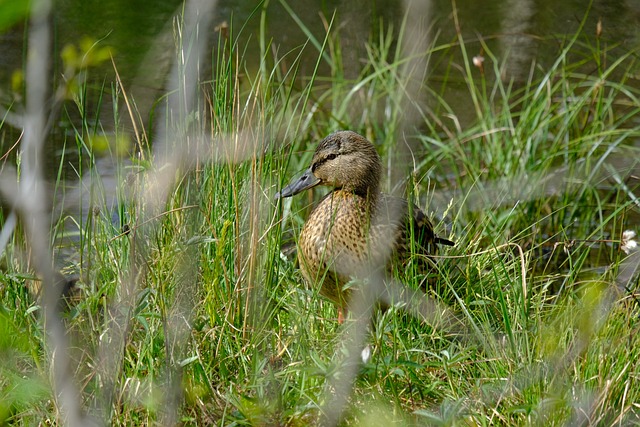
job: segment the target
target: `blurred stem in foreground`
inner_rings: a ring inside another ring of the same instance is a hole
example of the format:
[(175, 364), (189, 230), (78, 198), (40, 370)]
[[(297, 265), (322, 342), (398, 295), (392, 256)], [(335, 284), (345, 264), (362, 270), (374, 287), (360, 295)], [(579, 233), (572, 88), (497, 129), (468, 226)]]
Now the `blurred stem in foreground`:
[(18, 120), (24, 131), (21, 146), (21, 160), (19, 174), (15, 171), (7, 168), (2, 174), (0, 184), (3, 195), (19, 214), (25, 226), (27, 242), (30, 246), (31, 262), (42, 282), (42, 305), (44, 326), (47, 333), (47, 350), (53, 372), (53, 385), (56, 401), (65, 424), (73, 426), (83, 425), (79, 391), (76, 386), (70, 368), (69, 345), (65, 327), (60, 316), (61, 300), (66, 281), (62, 276), (53, 269), (49, 235), (50, 231), (46, 187), (43, 170), (44, 166), (43, 146), (48, 134), (47, 129), (53, 106), (51, 100), (49, 74), (51, 62), (51, 13), (52, 5), (49, 0), (39, 0), (32, 3), (26, 70), (26, 106), (24, 116)]

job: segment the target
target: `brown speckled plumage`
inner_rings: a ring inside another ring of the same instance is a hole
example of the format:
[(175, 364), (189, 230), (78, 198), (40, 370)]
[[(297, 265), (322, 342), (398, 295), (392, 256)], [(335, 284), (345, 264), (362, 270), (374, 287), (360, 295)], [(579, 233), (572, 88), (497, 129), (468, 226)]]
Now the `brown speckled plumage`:
[(353, 276), (360, 277), (370, 268), (389, 268), (391, 258), (402, 262), (408, 257), (411, 231), (420, 251), (425, 254), (434, 254), (436, 243), (454, 245), (451, 241), (437, 237), (428, 218), (417, 206), (411, 205), (406, 200), (381, 193), (379, 188), (382, 170), (381, 160), (373, 145), (363, 137), (352, 131), (341, 131), (330, 135), (320, 142), (315, 152), (309, 169), (297, 180), (286, 187), (279, 193), (279, 197), (288, 197), (317, 185), (334, 187), (333, 191), (326, 195), (313, 210), (304, 225), (298, 241), (298, 258), (303, 275), (310, 284), (321, 283), (321, 293), (337, 303), (341, 315), (348, 305), (348, 292), (343, 289)]

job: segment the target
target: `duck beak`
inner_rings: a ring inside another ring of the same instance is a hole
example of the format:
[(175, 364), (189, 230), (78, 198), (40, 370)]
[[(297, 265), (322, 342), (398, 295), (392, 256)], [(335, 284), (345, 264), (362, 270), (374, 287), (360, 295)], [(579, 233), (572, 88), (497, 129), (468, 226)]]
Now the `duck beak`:
[(305, 173), (296, 180), (292, 182), (276, 194), (275, 198), (277, 199), (289, 197), (297, 194), (303, 191), (313, 187), (319, 184), (321, 180), (315, 176), (310, 168), (305, 171)]

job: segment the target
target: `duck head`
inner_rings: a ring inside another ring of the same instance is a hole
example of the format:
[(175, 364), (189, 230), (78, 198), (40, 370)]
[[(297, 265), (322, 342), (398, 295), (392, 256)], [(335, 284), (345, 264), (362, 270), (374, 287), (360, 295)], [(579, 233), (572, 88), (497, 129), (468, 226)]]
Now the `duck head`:
[(328, 136), (320, 142), (313, 156), (310, 167), (296, 180), (292, 182), (276, 195), (278, 199), (292, 196), (315, 186), (322, 185), (340, 189), (364, 196), (372, 196), (378, 193), (382, 166), (380, 158), (373, 144), (357, 133), (350, 131), (339, 131)]

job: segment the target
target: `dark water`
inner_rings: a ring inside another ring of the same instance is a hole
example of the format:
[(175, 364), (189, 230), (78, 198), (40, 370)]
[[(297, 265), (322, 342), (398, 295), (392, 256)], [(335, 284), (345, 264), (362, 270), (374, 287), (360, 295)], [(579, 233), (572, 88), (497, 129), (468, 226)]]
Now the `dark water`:
[[(434, 0), (430, 1), (366, 0), (332, 1), (295, 0), (288, 3), (290, 9), (318, 39), (322, 40), (328, 22), (335, 16), (333, 28), (339, 31), (347, 74), (357, 75), (365, 57), (365, 43), (378, 34), (381, 26), (399, 31), (407, 14), (424, 29), (428, 29), (430, 42), (441, 44), (456, 41), (456, 31), (453, 11), (455, 7), (460, 29), (471, 55), (481, 52), (480, 40), (484, 41), (499, 60), (504, 61), (505, 75), (517, 81), (526, 79), (533, 61), (544, 66), (555, 59), (562, 40), (573, 35), (584, 22), (584, 42), (594, 44), (598, 20), (603, 26), (599, 42), (616, 48), (620, 54), (639, 47), (640, 1), (594, 1), (590, 6), (588, 1), (512, 0), (477, 1), (473, 0)], [(54, 51), (57, 58), (64, 45), (76, 44), (84, 37), (89, 37), (113, 48), (116, 66), (126, 86), (139, 97), (148, 97), (147, 105), (162, 92), (171, 63), (171, 53), (174, 49), (173, 18), (181, 9), (183, 2), (175, 0), (150, 1), (144, 0), (62, 0), (56, 2)], [(261, 3), (253, 1), (227, 1), (217, 2), (214, 26), (226, 21), (247, 47), (245, 58), (259, 62), (258, 35), (260, 24)], [(282, 2), (273, 0), (266, 3), (267, 17), (266, 30), (280, 56), (299, 49), (308, 38)], [(10, 75), (24, 64), (25, 25), (16, 25), (0, 36), (0, 99), (5, 105), (15, 100), (10, 89)], [(90, 73), (94, 85), (110, 87), (114, 74), (110, 63)], [(302, 61), (302, 73), (311, 73), (318, 53), (308, 47), (306, 59)], [(108, 124), (109, 100), (104, 100), (103, 122)], [(3, 138), (1, 149), (6, 150), (14, 138)], [(438, 67), (437, 62), (431, 72), (437, 79)], [(212, 41), (215, 45), (216, 32), (210, 28)], [(450, 100), (455, 108), (456, 97), (454, 92)], [(60, 69), (54, 75), (59, 79)]]

